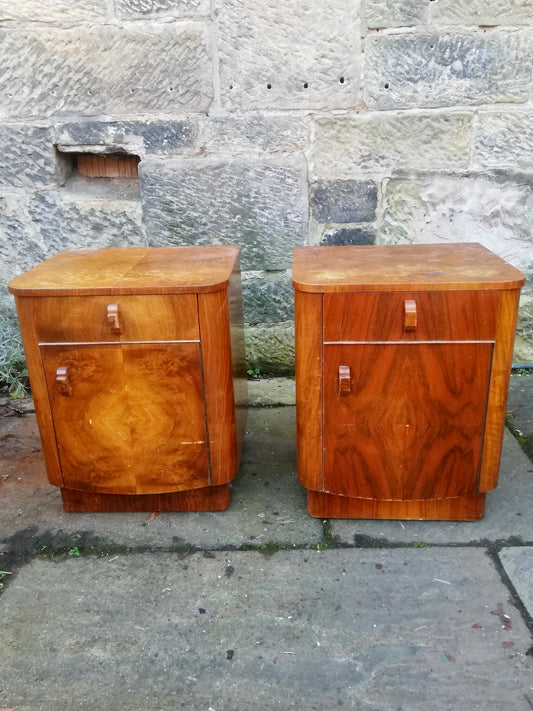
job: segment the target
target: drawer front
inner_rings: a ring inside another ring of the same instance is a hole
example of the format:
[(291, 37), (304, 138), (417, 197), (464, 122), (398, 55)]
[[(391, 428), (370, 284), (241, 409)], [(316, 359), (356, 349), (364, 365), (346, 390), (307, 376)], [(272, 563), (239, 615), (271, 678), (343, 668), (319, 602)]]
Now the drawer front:
[(473, 341), (494, 340), (496, 331), (496, 323), (500, 300), (500, 293), (495, 291), (447, 291), (443, 292), (393, 292), (324, 294), (324, 342), (432, 341), (451, 341), (460, 340)]
[(137, 296), (55, 297), (44, 297), (36, 299), (34, 315), (39, 341), (45, 343), (122, 342), (199, 340), (199, 333), (197, 307), (197, 298), (195, 294), (162, 296), (142, 295)]

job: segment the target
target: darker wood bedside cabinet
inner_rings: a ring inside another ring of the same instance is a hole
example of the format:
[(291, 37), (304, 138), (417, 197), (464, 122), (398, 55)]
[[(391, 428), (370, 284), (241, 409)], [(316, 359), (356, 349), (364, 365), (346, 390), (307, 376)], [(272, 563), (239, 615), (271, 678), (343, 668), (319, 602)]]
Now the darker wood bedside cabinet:
[(519, 294), (525, 275), (476, 243), (461, 244), (327, 247), (299, 247), (294, 249), (294, 262), (298, 476), (308, 495), (308, 512), (316, 517), (476, 520), (484, 515), (485, 493), (497, 485)]
[(15, 296), (49, 481), (61, 488), (64, 509), (72, 511), (221, 510), (230, 504), (230, 482), (237, 472), (246, 412), (246, 377), (238, 246), (216, 246), (212, 247), (117, 248), (62, 251), (11, 282), (8, 287)]

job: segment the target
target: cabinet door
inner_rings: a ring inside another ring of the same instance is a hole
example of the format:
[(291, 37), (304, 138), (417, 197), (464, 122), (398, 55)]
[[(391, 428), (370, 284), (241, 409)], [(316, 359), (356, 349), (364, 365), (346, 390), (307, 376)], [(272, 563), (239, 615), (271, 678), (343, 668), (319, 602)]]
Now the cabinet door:
[(69, 488), (107, 493), (138, 494), (185, 490), (209, 485), (205, 418), (198, 342), (174, 344), (80, 345), (42, 347), (42, 355), (64, 483)]
[(453, 497), (477, 492), (492, 351), (492, 343), (461, 343), (365, 344), (324, 344), (324, 491), (354, 497), (394, 500), (429, 499)]

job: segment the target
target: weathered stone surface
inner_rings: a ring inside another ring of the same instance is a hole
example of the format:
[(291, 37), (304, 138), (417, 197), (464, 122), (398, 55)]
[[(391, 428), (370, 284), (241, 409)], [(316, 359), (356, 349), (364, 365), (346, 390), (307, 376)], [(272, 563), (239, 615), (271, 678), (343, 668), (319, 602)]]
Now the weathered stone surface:
[(243, 269), (286, 269), (290, 267), (293, 246), (303, 244), (306, 236), (308, 211), (305, 165), (302, 159), (272, 159), (268, 162), (243, 158), (230, 160), (197, 158), (193, 159), (158, 161), (150, 159), (140, 163), (139, 172), (141, 181), (144, 227), (149, 245), (210, 244), (242, 244), (241, 263)]
[(249, 324), (268, 323), (273, 323), (291, 320), (294, 316), (294, 294), (290, 275), (285, 272), (271, 274), (265, 271), (259, 278), (244, 278), (242, 282), (244, 313), (244, 321)]
[[(7, 194), (0, 195), (0, 283), (5, 284), (11, 279), (59, 251), (68, 248), (92, 248), (112, 246), (137, 246), (142, 244), (140, 204), (133, 200), (70, 200), (66, 191), (59, 190), (31, 195)], [(11, 303), (11, 299), (4, 291), (4, 303)]]
[(485, 168), (503, 168), (533, 170), (533, 117), (529, 111), (509, 111), (504, 113), (481, 113), (479, 116), (474, 148), (474, 162)]
[(518, 268), (526, 271), (531, 265), (531, 236), (533, 229), (533, 185), (524, 181), (514, 181), (509, 178), (493, 178), (485, 176), (448, 176), (438, 175), (404, 179), (393, 179), (388, 181), (384, 192), (384, 211), (379, 240), (384, 243), (421, 242), (479, 242)]
[(150, 153), (159, 153), (164, 154), (173, 153), (193, 144), (197, 131), (197, 125), (193, 119), (185, 119), (180, 121), (173, 120), (163, 121), (159, 120), (153, 121), (88, 121), (84, 120), (74, 123), (61, 124), (55, 127), (55, 142), (61, 150), (71, 150), (76, 151), (85, 146), (94, 150), (100, 147), (103, 151), (114, 152), (119, 149), (139, 154)]
[(473, 115), (465, 113), (375, 114), (350, 117), (323, 117), (316, 119), (314, 140), (311, 147), (310, 166), (313, 176), (322, 179), (353, 178), (372, 171), (389, 172), (393, 169), (407, 169), (436, 170), (449, 168), (457, 170), (468, 166)]
[(374, 229), (364, 227), (352, 226), (326, 230), (323, 235), (320, 241), (320, 245), (327, 246), (365, 245), (375, 244), (376, 240), (376, 233)]
[(336, 181), (319, 182), (311, 186), (310, 204), (313, 216), (317, 221), (325, 223), (346, 223), (369, 222), (375, 218), (377, 203), (377, 184), (372, 181), (338, 180)]
[(530, 0), (440, 0), (436, 2), (429, 2), (429, 22), (450, 25), (473, 25), (477, 26), (514, 25), (526, 25), (533, 24), (533, 14)]
[(366, 102), (370, 109), (387, 109), (417, 107), (435, 107), (462, 104), (472, 105), (501, 102), (525, 102), (529, 98), (533, 57), (531, 36), (524, 32), (506, 32), (446, 34), (374, 34), (368, 37), (365, 44), (365, 60)]
[(50, 129), (28, 125), (24, 126), (12, 126), (0, 125), (0, 187), (26, 187), (51, 185), (55, 184), (55, 161), (52, 134)]
[[(514, 350), (514, 354), (513, 358), (515, 362), (524, 363), (533, 363), (533, 259), (529, 271), (528, 278), (521, 294), (520, 305), (517, 322)], [(531, 446), (533, 449), (533, 436)]]
[(499, 556), (506, 571), (514, 587), (518, 593), (530, 616), (533, 617), (533, 588), (530, 583), (533, 579), (533, 548), (529, 547), (525, 548), (514, 547), (516, 548), (507, 548), (500, 551)]
[(311, 119), (307, 116), (274, 115), (254, 112), (241, 116), (233, 116), (221, 118), (215, 117), (209, 117), (200, 122), (199, 141), (203, 149), (209, 153), (213, 147), (230, 149), (234, 151), (240, 149), (246, 153), (265, 150), (271, 152), (292, 152), (306, 148), (308, 144), (311, 130)]
[(3, 22), (18, 21), (61, 23), (106, 20), (108, 9), (108, 0), (57, 0), (47, 0), (43, 2), (39, 0), (18, 0), (14, 2), (10, 0), (0, 0), (0, 17)]
[(365, 7), (365, 20), (369, 29), (393, 27), (411, 26), (424, 23), (427, 17), (428, 9), (428, 0), (402, 0), (402, 2), (397, 2), (397, 0), (366, 0)]
[(209, 0), (115, 0), (115, 11), (118, 18), (126, 20), (142, 18), (175, 17), (193, 16), (201, 14), (207, 14), (209, 11)]
[(294, 323), (292, 320), (284, 323), (248, 326), (245, 330), (246, 357), (249, 367), (259, 368), (263, 374), (276, 375), (294, 374)]
[(115, 27), (111, 25), (74, 27), (68, 29), (28, 27), (23, 30), (0, 30), (0, 116), (18, 117), (71, 112), (81, 112), (99, 115), (106, 112), (205, 111), (211, 102), (212, 90), (210, 51), (204, 23), (184, 22), (176, 25), (144, 24), (140, 27)]
[(331, 0), (327, 3), (270, 0), (259, 3), (255, 0), (228, 0), (219, 4), (218, 11), (221, 93), (223, 105), (229, 109), (269, 108), (273, 109), (318, 108), (334, 109), (352, 106), (357, 101), (361, 68), (360, 45), (360, 25), (357, 13), (358, 3), (344, 0)]

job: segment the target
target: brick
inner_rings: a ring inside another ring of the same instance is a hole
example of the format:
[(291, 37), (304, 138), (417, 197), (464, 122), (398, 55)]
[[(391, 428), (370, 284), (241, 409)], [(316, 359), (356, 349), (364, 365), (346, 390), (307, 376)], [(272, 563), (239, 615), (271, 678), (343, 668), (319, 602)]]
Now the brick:
[(372, 109), (417, 108), (504, 102), (511, 103), (524, 102), (529, 99), (533, 53), (531, 36), (524, 32), (492, 32), (465, 34), (375, 34), (368, 37), (365, 46), (366, 103)]
[(267, 272), (259, 278), (248, 278), (242, 280), (244, 312), (244, 319), (247, 324), (274, 323), (292, 320), (294, 316), (294, 297), (291, 278), (286, 272), (273, 274)]
[(439, 114), (433, 113), (405, 114), (374, 114), (354, 117), (323, 117), (316, 120), (314, 141), (311, 148), (310, 165), (312, 175), (320, 179), (353, 178), (374, 171), (389, 173), (395, 169), (416, 169), (423, 170), (468, 168), (473, 115), (464, 113)]
[(94, 121), (84, 121), (58, 125), (55, 129), (55, 141), (62, 150), (75, 150), (80, 147), (102, 147), (110, 152), (120, 149), (139, 154), (150, 153), (157, 153), (168, 154), (193, 145), (197, 131), (196, 123), (191, 120), (184, 120), (180, 121), (171, 120), (167, 121), (114, 121), (110, 122)]
[(0, 0), (0, 16), (3, 22), (12, 21), (21, 21), (47, 23), (58, 22), (62, 23), (73, 22), (105, 20), (107, 16), (108, 3), (106, 0), (58, 0), (20, 0)]
[(242, 149), (247, 151), (292, 152), (306, 148), (308, 144), (311, 130), (311, 119), (306, 116), (271, 115), (257, 112), (242, 116), (233, 116), (221, 118), (215, 118), (209, 117), (200, 123), (200, 132), (199, 141), (208, 153), (214, 148)]
[(155, 246), (170, 244), (242, 244), (241, 264), (245, 270), (264, 269), (274, 270), (290, 268), (293, 246), (303, 244), (307, 233), (308, 206), (305, 164), (302, 159), (278, 159), (267, 162), (245, 158), (228, 161), (206, 158), (158, 161), (152, 160), (142, 161), (139, 166), (144, 218), (144, 226), (149, 244)]
[(427, 17), (428, 9), (428, 0), (402, 0), (402, 3), (395, 0), (366, 0), (365, 11), (365, 17), (367, 25), (369, 29), (409, 26), (417, 25), (425, 22)]
[(436, 2), (431, 2), (429, 9), (429, 20), (431, 24), (460, 25), (490, 26), (505, 25), (528, 25), (533, 24), (533, 14), (530, 0), (440, 0)]
[(0, 187), (25, 187), (51, 185), (55, 184), (55, 162), (52, 133), (49, 129), (32, 126), (12, 126), (0, 125)]
[(533, 170), (533, 118), (530, 112), (521, 111), (509, 112), (481, 113), (478, 119), (478, 125), (474, 147), (474, 161), (479, 165), (485, 168), (503, 168)]
[(375, 218), (377, 203), (377, 184), (371, 181), (339, 180), (337, 181), (319, 182), (311, 186), (311, 209), (313, 217), (319, 222), (328, 223), (350, 223), (371, 221)]
[(330, 229), (326, 230), (320, 241), (320, 246), (333, 246), (362, 245), (376, 244), (376, 232), (373, 228), (355, 226)]
[(255, 0), (226, 0), (219, 4), (218, 13), (221, 95), (224, 107), (228, 109), (245, 109), (260, 108), (275, 109), (324, 108), (330, 109), (351, 107), (357, 102), (361, 72), (360, 22), (357, 13), (358, 3), (344, 0), (330, 0), (326, 3), (286, 0), (270, 0), (260, 3)]
[(115, 0), (115, 12), (118, 18), (124, 20), (167, 17), (177, 17), (177, 18), (209, 13), (209, 0)]
[(249, 367), (259, 368), (264, 375), (294, 375), (294, 324), (292, 320), (284, 323), (249, 326), (245, 329), (245, 337), (246, 359)]
[(201, 23), (186, 22), (173, 25), (143, 24), (142, 28), (105, 26), (73, 27), (67, 29), (28, 27), (23, 30), (0, 30), (0, 116), (26, 116), (78, 112), (98, 114), (115, 112), (198, 111), (206, 111), (212, 99), (210, 55), (205, 28)]
[(527, 271), (531, 264), (531, 236), (533, 229), (533, 214), (528, 207), (533, 201), (533, 181), (514, 180), (510, 177), (464, 176), (422, 176), (412, 180), (394, 179), (388, 181), (384, 193), (384, 213), (379, 232), (380, 243), (479, 242), (518, 268)]

